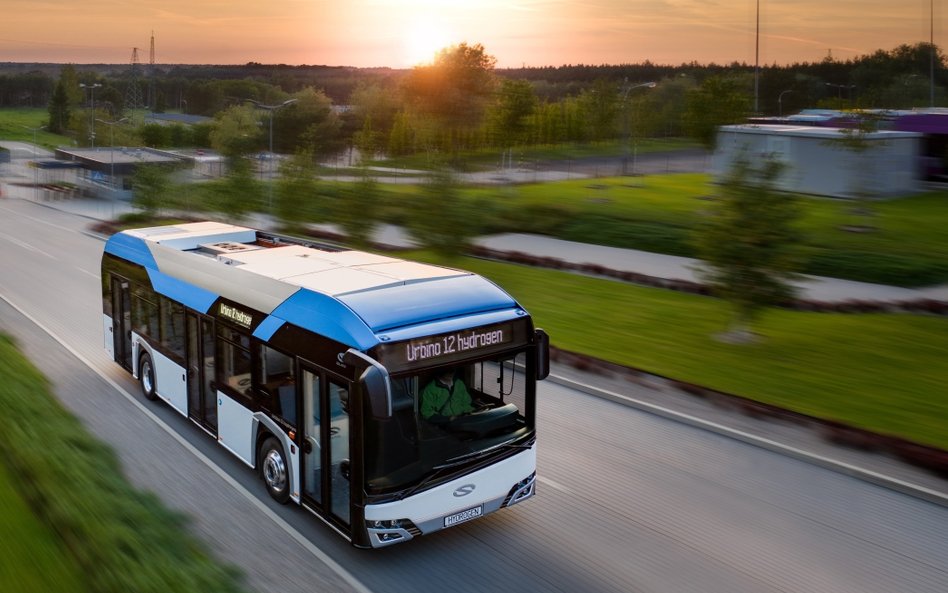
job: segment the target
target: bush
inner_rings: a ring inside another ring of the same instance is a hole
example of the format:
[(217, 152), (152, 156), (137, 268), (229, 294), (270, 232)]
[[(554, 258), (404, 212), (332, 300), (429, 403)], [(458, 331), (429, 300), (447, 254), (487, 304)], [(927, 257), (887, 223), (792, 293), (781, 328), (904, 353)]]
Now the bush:
[(907, 287), (917, 287), (938, 284), (948, 281), (948, 264), (919, 257), (893, 254), (847, 251), (837, 251), (821, 250), (812, 252), (808, 262), (803, 271), (807, 274), (833, 277), (865, 282)]
[(563, 228), (578, 215), (575, 208), (569, 205), (549, 204), (529, 204), (521, 205), (513, 203), (503, 205), (505, 213), (506, 227), (509, 232), (533, 233), (547, 235), (560, 236)]
[(690, 243), (690, 229), (654, 222), (646, 222), (612, 218), (601, 216), (585, 216), (576, 219), (567, 224), (560, 235), (562, 239), (579, 242), (592, 242), (613, 247), (642, 250), (651, 252), (690, 257), (694, 257), (694, 250)]
[(8, 337), (0, 335), (0, 403), (5, 413), (0, 416), (0, 461), (6, 463), (17, 480), (15, 486), (34, 514), (60, 536), (65, 548), (83, 568), (90, 590), (106, 593), (155, 592), (200, 593), (241, 591), (236, 572), (215, 562), (195, 538), (186, 533), (184, 517), (167, 509), (154, 495), (135, 490), (125, 481), (114, 453), (87, 433), (80, 423), (62, 408), (51, 393), (46, 379), (21, 356)]

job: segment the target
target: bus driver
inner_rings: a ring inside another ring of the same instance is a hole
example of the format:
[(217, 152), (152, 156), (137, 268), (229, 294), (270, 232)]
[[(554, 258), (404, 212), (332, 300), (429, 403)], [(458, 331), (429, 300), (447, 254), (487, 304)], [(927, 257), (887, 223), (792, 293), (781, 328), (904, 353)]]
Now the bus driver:
[(442, 370), (423, 390), (420, 397), (420, 411), (424, 419), (439, 422), (446, 422), (449, 418), (474, 411), (472, 399), (463, 381), (455, 378), (455, 368), (448, 368)]

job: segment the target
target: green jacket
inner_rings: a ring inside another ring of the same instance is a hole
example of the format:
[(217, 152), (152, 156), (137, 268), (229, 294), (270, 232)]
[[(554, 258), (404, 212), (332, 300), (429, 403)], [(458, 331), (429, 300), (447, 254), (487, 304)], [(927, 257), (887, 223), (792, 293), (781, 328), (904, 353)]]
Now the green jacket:
[(422, 417), (426, 419), (439, 416), (448, 417), (455, 416), (473, 411), (472, 399), (463, 381), (455, 379), (453, 386), (449, 388), (436, 379), (430, 382), (423, 390), (421, 394), (420, 409)]

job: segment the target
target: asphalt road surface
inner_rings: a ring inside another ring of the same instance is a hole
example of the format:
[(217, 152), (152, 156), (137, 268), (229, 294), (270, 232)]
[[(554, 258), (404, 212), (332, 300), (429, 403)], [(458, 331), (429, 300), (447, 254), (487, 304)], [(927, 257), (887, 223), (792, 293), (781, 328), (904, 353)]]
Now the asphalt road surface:
[(129, 479), (193, 518), (192, 528), (224, 560), (243, 569), (251, 590), (286, 593), (321, 591), (422, 592), (556, 592), (767, 593), (771, 592), (936, 593), (948, 592), (948, 509), (764, 450), (545, 382), (539, 391), (539, 495), (524, 504), (452, 529), (384, 550), (358, 551), (303, 509), (273, 504), (252, 472), (169, 407), (142, 399), (136, 383), (106, 356), (103, 347), (99, 271), (103, 241), (85, 233), (89, 220), (25, 201), (0, 199), (0, 330), (11, 333), (53, 383), (59, 397), (97, 436), (117, 449)]

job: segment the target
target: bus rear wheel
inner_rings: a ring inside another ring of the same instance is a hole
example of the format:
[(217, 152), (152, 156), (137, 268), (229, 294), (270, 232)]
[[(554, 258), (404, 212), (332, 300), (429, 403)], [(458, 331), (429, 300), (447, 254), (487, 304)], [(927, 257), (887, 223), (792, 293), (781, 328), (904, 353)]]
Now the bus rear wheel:
[(270, 496), (279, 503), (284, 504), (290, 499), (289, 473), (283, 448), (277, 439), (270, 437), (265, 440), (261, 448), (261, 458), (260, 472)]
[(153, 401), (158, 399), (156, 388), (154, 367), (148, 354), (143, 353), (140, 355), (139, 370), (139, 376), (141, 384), (142, 393), (146, 399)]

